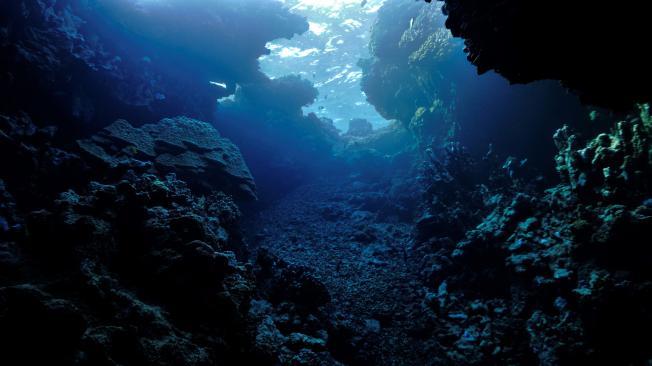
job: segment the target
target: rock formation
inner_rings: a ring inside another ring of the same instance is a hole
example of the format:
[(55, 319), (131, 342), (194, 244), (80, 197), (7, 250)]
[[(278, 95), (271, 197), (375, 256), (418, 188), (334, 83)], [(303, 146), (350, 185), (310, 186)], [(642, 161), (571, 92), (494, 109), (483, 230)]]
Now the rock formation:
[(525, 2), (514, 0), (497, 2), (477, 0), (445, 0), (444, 11), (447, 15), (446, 25), (456, 37), (464, 38), (469, 61), (475, 65), (480, 74), (493, 69), (513, 83), (524, 83), (546, 79), (560, 80), (565, 86), (578, 93), (587, 103), (627, 110), (633, 108), (635, 103), (650, 102), (652, 98), (649, 87), (652, 77), (646, 57), (637, 52), (648, 40), (647, 19), (649, 8), (646, 3), (634, 2), (609, 6), (601, 6), (585, 1), (576, 1), (560, 7), (544, 2)]
[[(555, 136), (560, 151), (556, 161), (564, 182), (547, 190), (522, 184), (527, 180), (496, 184), (495, 175), (467, 184), (469, 162), (449, 158), (435, 162), (432, 171), (441, 172), (425, 180), (432, 185), (424, 216), (417, 225), (420, 236), (417, 252), (422, 261), (424, 280), (431, 287), (425, 301), (432, 315), (428, 328), (435, 340), (431, 353), (443, 355), (441, 361), (462, 364), (512, 363), (522, 364), (533, 363), (544, 365), (595, 363), (617, 364), (646, 362), (651, 356), (646, 346), (650, 339), (640, 335), (651, 325), (647, 309), (650, 305), (650, 273), (645, 264), (652, 258), (646, 238), (652, 223), (652, 212), (649, 200), (650, 134), (648, 109), (644, 107), (640, 116), (617, 122), (612, 133), (600, 135), (584, 144), (564, 126)], [(463, 194), (462, 199), (451, 198), (451, 191)], [(503, 179), (513, 179), (514, 175), (506, 171)], [(456, 211), (460, 213), (452, 222), (447, 221)], [(442, 180), (453, 185), (454, 190), (441, 184)]]
[[(337, 364), (330, 354), (329, 336), (336, 328), (325, 308), (331, 298), (323, 285), (302, 268), (288, 264), (269, 254), (261, 253), (256, 263), (245, 264), (248, 252), (239, 229), (240, 211), (230, 196), (222, 192), (234, 188), (234, 194), (250, 195), (254, 186), (248, 172), (235, 148), (206, 123), (184, 118), (170, 119), (136, 129), (124, 121), (116, 122), (91, 139), (80, 142), (81, 155), (66, 152), (52, 142), (53, 131), (37, 128), (27, 117), (2, 117), (0, 149), (17, 164), (25, 164), (21, 169), (0, 171), (0, 340), (4, 346), (0, 361), (12, 362), (88, 365), (108, 364), (201, 365), (245, 363), (262, 364)], [(175, 161), (174, 170), (207, 184), (199, 190), (165, 171), (169, 160)], [(166, 154), (182, 154), (184, 159), (159, 159)], [(211, 157), (220, 150), (229, 157)], [(69, 180), (54, 173), (70, 174)]]
[(133, 160), (151, 161), (155, 170), (163, 174), (173, 172), (197, 188), (209, 191), (218, 188), (239, 198), (256, 199), (254, 180), (238, 148), (227, 139), (220, 136), (219, 132), (207, 123), (183, 117), (162, 120), (155, 124), (149, 124), (136, 128), (124, 120), (116, 121), (89, 139), (78, 141), (79, 146), (84, 153), (112, 169), (122, 165), (127, 166), (134, 163)]
[[(133, 1), (21, 0), (0, 3), (0, 51), (3, 55), (0, 82), (1, 110), (8, 113), (27, 112), (38, 123), (47, 121), (63, 126), (71, 136), (105, 126), (119, 118), (127, 119), (135, 123), (152, 122), (169, 116), (184, 115), (205, 120), (213, 117), (216, 99), (233, 93), (237, 82), (249, 82), (267, 78), (258, 70), (257, 58), (269, 51), (265, 47), (266, 42), (306, 31), (308, 26), (304, 19), (290, 13), (277, 2), (256, 3), (252, 2), (219, 1), (209, 4), (195, 0), (163, 5), (154, 1), (139, 5)], [(226, 88), (211, 84), (211, 81), (226, 83)], [(247, 35), (247, 42), (242, 42), (238, 35)], [(195, 21), (217, 18), (221, 21)], [(252, 29), (248, 24), (258, 25)]]

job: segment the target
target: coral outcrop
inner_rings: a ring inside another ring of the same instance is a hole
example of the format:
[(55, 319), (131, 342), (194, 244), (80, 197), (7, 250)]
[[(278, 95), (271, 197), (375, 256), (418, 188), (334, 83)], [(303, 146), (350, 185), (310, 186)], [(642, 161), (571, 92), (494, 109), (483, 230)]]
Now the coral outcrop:
[[(586, 111), (577, 98), (553, 81), (535, 83), (525, 86), (511, 86), (501, 77), (492, 73), (478, 77), (473, 66), (465, 60), (461, 41), (452, 37), (444, 27), (446, 17), (440, 10), (441, 3), (409, 2), (398, 0), (387, 0), (380, 9), (370, 37), (370, 58), (361, 61), (363, 73), (362, 88), (369, 101), (385, 119), (396, 119), (415, 136), (422, 153), (434, 143), (440, 145), (450, 140), (461, 142), (475, 157), (483, 154), (491, 143), (495, 153), (505, 156), (521, 156), (537, 167), (545, 167), (546, 175), (554, 176), (554, 163), (549, 157), (557, 151), (553, 141), (540, 138), (554, 133), (560, 120), (576, 130), (585, 131), (588, 119)], [(606, 122), (592, 123), (602, 129), (609, 126)]]
[(630, 198), (636, 200), (645, 199), (644, 195), (651, 190), (652, 154), (652, 120), (649, 114), (649, 105), (641, 105), (640, 114), (637, 118), (628, 118), (618, 122), (610, 133), (602, 133), (582, 147), (580, 137), (565, 126), (558, 130), (554, 137), (559, 152), (556, 158), (557, 170), (565, 181), (569, 184), (572, 190), (585, 200), (598, 199), (612, 201), (616, 201)]
[(399, 1), (388, 1), (380, 10), (372, 31), (370, 46), (371, 58), (359, 61), (363, 71), (362, 88), (368, 100), (384, 118), (389, 120), (396, 119), (415, 132), (418, 139), (429, 143), (432, 138), (440, 141), (448, 135), (455, 132), (454, 111), (454, 89), (451, 84), (451, 80), (444, 76), (446, 70), (450, 69), (452, 58), (450, 56), (456, 45), (450, 36), (442, 27), (436, 33), (431, 31), (440, 27), (444, 18), (438, 10), (416, 3), (407, 4)]
[(256, 187), (252, 176), (238, 148), (227, 139), (220, 136), (219, 132), (208, 123), (183, 117), (165, 119), (155, 124), (149, 124), (136, 128), (124, 120), (116, 121), (89, 139), (77, 141), (83, 153), (108, 167), (129, 166), (141, 161), (151, 161), (155, 170), (163, 174), (173, 172), (199, 189), (210, 191), (218, 188), (239, 198), (256, 199)]

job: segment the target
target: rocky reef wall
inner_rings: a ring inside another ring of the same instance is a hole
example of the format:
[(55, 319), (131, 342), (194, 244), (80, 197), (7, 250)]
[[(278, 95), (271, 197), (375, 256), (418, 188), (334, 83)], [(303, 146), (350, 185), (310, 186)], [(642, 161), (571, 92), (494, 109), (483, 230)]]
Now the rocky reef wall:
[(417, 135), (417, 139), (427, 144), (433, 139), (439, 142), (456, 133), (458, 128), (454, 119), (455, 105), (455, 91), (449, 76), (454, 68), (454, 62), (451, 54), (455, 48), (454, 42), (448, 33), (441, 26), (444, 18), (432, 7), (425, 7), (418, 3), (403, 4), (399, 1), (391, 1), (384, 4), (373, 27), (369, 46), (372, 58), (360, 61), (363, 71), (362, 88), (368, 100), (385, 119), (399, 121)]
[[(258, 58), (269, 52), (265, 43), (278, 38), (288, 38), (309, 29), (306, 20), (290, 12), (277, 2), (232, 1), (228, 0), (212, 2), (209, 6), (203, 1), (183, 1), (139, 2), (130, 0), (112, 1), (78, 1), (74, 0), (26, 1), (2, 3), (1, 36), (3, 78), (1, 83), (2, 111), (8, 115), (27, 113), (36, 124), (55, 125), (60, 131), (55, 137), (71, 145), (77, 139), (99, 131), (120, 118), (136, 127), (157, 122), (165, 118), (183, 116), (215, 123), (224, 135), (238, 144), (263, 189), (270, 193), (286, 189), (272, 182), (274, 171), (285, 171), (289, 182), (302, 180), (303, 171), (308, 176), (312, 161), (327, 161), (336, 134), (330, 122), (311, 115), (303, 115), (301, 108), (315, 99), (315, 89), (307, 82), (290, 77), (272, 81), (259, 70)], [(217, 100), (230, 96), (235, 102), (222, 102), (219, 108)]]
[(239, 228), (241, 213), (232, 196), (253, 199), (255, 185), (237, 148), (217, 133), (209, 124), (187, 118), (168, 119), (138, 128), (121, 119), (71, 149), (56, 143), (54, 128), (38, 128), (26, 115), (0, 118), (0, 151), (9, 163), (0, 172), (0, 339), (3, 345), (0, 361), (10, 364), (18, 359), (26, 364), (45, 363), (78, 365), (119, 364), (161, 365), (267, 364), (338, 364), (331, 354), (332, 345), (352, 343), (353, 334), (341, 333), (341, 326), (328, 309), (330, 294), (306, 269), (289, 264), (263, 251), (253, 261), (247, 261), (250, 255)]
[[(494, 72), (478, 77), (474, 69), (464, 58), (462, 42), (454, 37), (443, 27), (447, 18), (436, 3), (415, 2), (408, 4), (402, 1), (394, 0), (386, 2), (379, 12), (370, 40), (371, 58), (360, 62), (364, 72), (362, 87), (369, 101), (385, 118), (398, 120), (416, 136), (422, 152), (433, 143), (440, 144), (450, 139), (462, 142), (471, 153), (477, 156), (484, 154), (492, 144), (494, 152), (528, 159), (531, 164), (542, 168), (550, 176), (554, 175), (553, 162), (549, 157), (557, 151), (553, 142), (542, 138), (553, 133), (560, 120), (583, 130), (589, 124), (586, 109), (574, 96), (569, 94), (555, 82), (541, 82), (530, 85), (510, 85)], [(595, 121), (591, 123), (598, 128), (608, 128), (607, 122)]]
[[(427, 87), (413, 87), (446, 69), (446, 58), (435, 52), (419, 52), (403, 46), (411, 33), (418, 32), (426, 11), (388, 1), (386, 19), (381, 12), (373, 39), (383, 44), (373, 47), (375, 57), (366, 64), (365, 87), (370, 101), (381, 111), (414, 129), (414, 117), (432, 112), (451, 116), (426, 121), (434, 135), (419, 135), (423, 161), (419, 177), (423, 193), (415, 229), (415, 244), (410, 256), (420, 265), (425, 294), (412, 331), (432, 365), (525, 364), (555, 365), (578, 364), (639, 364), (649, 362), (648, 337), (639, 335), (650, 325), (649, 304), (650, 273), (646, 268), (651, 257), (645, 241), (652, 226), (650, 206), (650, 121), (648, 105), (633, 106), (650, 95), (641, 59), (620, 48), (595, 63), (589, 45), (597, 47), (607, 31), (628, 39), (617, 46), (632, 47), (637, 36), (643, 37), (641, 23), (628, 24), (616, 30), (604, 28), (588, 36), (594, 20), (610, 17), (585, 3), (586, 14), (596, 15), (586, 26), (577, 20), (582, 12), (578, 3), (561, 12), (548, 4), (484, 3), (446, 1), (444, 12), (453, 34), (464, 38), (470, 60), (482, 73), (494, 70), (512, 82), (525, 83), (548, 78), (558, 80), (581, 96), (582, 101), (609, 107), (615, 110), (590, 112), (563, 96), (553, 83), (514, 88), (521, 93), (503, 92), (505, 85), (470, 81), (461, 73), (441, 72), (452, 79), (435, 79), (430, 96), (449, 95), (432, 108), (419, 108), (419, 103), (429, 103), (418, 94)], [(504, 123), (489, 123), (502, 99), (511, 105)], [(614, 13), (614, 24), (641, 20), (627, 15), (634, 7), (623, 6)], [(477, 132), (499, 142), (484, 155), (478, 148)], [(554, 19), (569, 26), (557, 28), (546, 35), (544, 22)], [(414, 65), (415, 54), (433, 58), (428, 67), (419, 68)], [(427, 37), (436, 37), (435, 29), (425, 27), (417, 44), (428, 45)], [(484, 100), (474, 99), (472, 87), (484, 95)], [(517, 149), (518, 140), (537, 147)], [(541, 176), (544, 171), (558, 172), (557, 178)], [(547, 102), (559, 109), (554, 112), (544, 110)], [(400, 80), (412, 80), (413, 93)], [(549, 148), (543, 148), (542, 136), (547, 136)], [(457, 85), (455, 94), (447, 94), (451, 85)], [(481, 100), (484, 110), (471, 104)], [(444, 130), (432, 130), (434, 122)], [(630, 29), (635, 35), (619, 33)]]
[(613, 132), (582, 140), (563, 126), (554, 136), (560, 150), (556, 160), (563, 183), (549, 188), (529, 183), (506, 165), (478, 180), (476, 166), (462, 150), (449, 148), (443, 156), (429, 163), (431, 175), (425, 180), (433, 186), (427, 193), (424, 215), (417, 223), (418, 237), (417, 256), (421, 257), (424, 280), (430, 289), (423, 302), (431, 315), (431, 323), (425, 327), (432, 338), (432, 353), (444, 355), (440, 362), (458, 364), (482, 364), (505, 363), (551, 365), (596, 363), (623, 364), (647, 362), (652, 356), (646, 346), (649, 341), (641, 332), (650, 326), (649, 295), (650, 273), (646, 266), (651, 256), (646, 241), (652, 222), (652, 214), (649, 197), (650, 145), (649, 113), (646, 106), (639, 114), (615, 123)]
[(305, 269), (285, 262), (264, 251), (252, 259), (239, 227), (241, 213), (238, 205), (260, 193), (239, 146), (219, 133), (212, 122), (219, 98), (235, 93), (237, 83), (251, 86), (249, 95), (258, 103), (275, 93), (283, 99), (264, 105), (262, 114), (280, 108), (283, 115), (315, 123), (307, 132), (282, 141), (286, 145), (313, 135), (302, 147), (325, 143), (328, 128), (300, 111), (310, 84), (293, 94), (294, 80), (278, 86), (258, 71), (257, 58), (266, 52), (265, 42), (307, 30), (307, 23), (275, 3), (220, 1), (207, 8), (204, 1), (136, 5), (133, 1), (4, 1), (0, 6), (0, 44), (2, 59), (0, 122), (0, 283), (0, 363), (93, 365), (338, 364), (331, 354), (332, 345), (352, 343), (353, 334), (347, 333), (329, 311), (330, 293)]

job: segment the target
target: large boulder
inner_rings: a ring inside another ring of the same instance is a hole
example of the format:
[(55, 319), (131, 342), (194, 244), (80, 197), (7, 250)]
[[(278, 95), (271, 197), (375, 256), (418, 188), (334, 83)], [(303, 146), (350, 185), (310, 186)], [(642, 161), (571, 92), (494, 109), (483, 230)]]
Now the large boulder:
[(155, 170), (163, 173), (172, 172), (176, 173), (195, 188), (205, 191), (220, 190), (242, 199), (256, 199), (256, 187), (252, 176), (238, 148), (229, 140), (220, 136), (219, 132), (208, 123), (184, 117), (164, 119), (157, 123), (144, 125), (138, 129), (125, 120), (119, 120), (108, 126), (89, 139), (79, 140), (78, 144), (83, 153), (101, 164), (111, 168), (117, 167), (127, 162), (142, 161), (151, 162)]

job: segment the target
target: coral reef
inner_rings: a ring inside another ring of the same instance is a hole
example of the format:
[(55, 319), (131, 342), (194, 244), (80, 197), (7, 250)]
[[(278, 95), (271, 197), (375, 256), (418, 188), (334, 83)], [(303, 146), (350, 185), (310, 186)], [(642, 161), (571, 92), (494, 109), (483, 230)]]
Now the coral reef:
[(557, 170), (575, 193), (585, 200), (599, 199), (604, 200), (622, 200), (628, 198), (639, 200), (650, 190), (652, 159), (652, 145), (651, 139), (652, 124), (648, 105), (641, 105), (639, 117), (622, 120), (615, 125), (611, 133), (601, 133), (584, 147), (580, 146), (580, 138), (571, 132), (567, 125), (558, 130), (554, 137), (560, 153), (556, 156)]
[[(652, 119), (647, 103), (631, 116), (593, 112), (590, 125), (571, 117), (582, 107), (558, 102), (560, 90), (540, 85), (520, 99), (504, 93), (508, 86), (469, 78), (471, 67), (456, 60), (457, 41), (441, 27), (445, 18), (439, 9), (421, 2), (385, 1), (370, 39), (371, 58), (362, 61), (364, 93), (390, 125), (375, 130), (366, 119), (352, 119), (348, 133), (340, 134), (329, 119), (302, 110), (318, 98), (317, 88), (300, 75), (270, 79), (258, 70), (258, 57), (267, 53), (266, 42), (308, 30), (308, 22), (276, 2), (238, 1), (18, 0), (0, 2), (0, 156), (0, 364), (109, 365), (513, 365), (652, 364), (652, 280), (650, 234), (652, 227)], [(588, 101), (629, 110), (634, 102), (650, 99), (646, 60), (632, 53), (644, 35), (642, 5), (622, 4), (607, 7), (534, 3), (445, 0), (446, 24), (466, 42), (470, 58), (480, 71), (494, 70), (516, 83), (552, 77), (579, 93)], [(544, 159), (555, 165), (559, 180), (546, 176)], [(569, 120), (544, 146), (540, 136), (550, 135), (562, 120)], [(501, 115), (493, 105), (501, 101), (507, 112)], [(609, 35), (623, 40), (605, 45)]]
[[(431, 315), (429, 331), (433, 340), (431, 352), (447, 356), (438, 361), (455, 364), (534, 363), (545, 365), (589, 363), (646, 363), (652, 356), (645, 346), (650, 340), (639, 332), (650, 326), (649, 301), (650, 272), (644, 264), (652, 257), (644, 241), (652, 223), (647, 182), (639, 179), (649, 174), (649, 130), (646, 125), (649, 118), (645, 107), (641, 118), (632, 118), (616, 123), (613, 134), (601, 134), (581, 148), (578, 138), (563, 128), (555, 135), (559, 148), (558, 169), (565, 181), (559, 185), (544, 191), (517, 181), (512, 184), (487, 185), (460, 188), (479, 205), (467, 207), (467, 215), (478, 210), (470, 224), (462, 229), (445, 221), (434, 230), (421, 231), (415, 250), (421, 258), (424, 280), (428, 288), (424, 303)], [(459, 167), (474, 166), (457, 158), (436, 162), (436, 171), (455, 172), (443, 175), (445, 181), (460, 183)], [(439, 192), (426, 191), (444, 204), (452, 191), (443, 187)], [(609, 169), (623, 176), (619, 181), (609, 181)], [(439, 188), (442, 174), (426, 180)], [(441, 221), (429, 214), (427, 223)], [(465, 206), (456, 203), (452, 206), (462, 210)]]
[[(129, 162), (106, 165), (78, 176), (79, 186), (58, 192), (41, 188), (49, 183), (44, 179), (35, 179), (29, 187), (19, 186), (31, 176), (48, 176), (60, 169), (51, 155), (56, 152), (85, 167), (84, 155), (65, 154), (58, 148), (36, 149), (27, 144), (38, 137), (44, 147), (52, 137), (39, 130), (24, 116), (20, 118), (2, 117), (2, 151), (33, 162), (22, 171), (2, 171), (2, 204), (0, 208), (0, 339), (5, 346), (1, 358), (6, 361), (20, 359), (27, 363), (53, 362), (59, 364), (95, 365), (99, 364), (208, 365), (218, 363), (250, 362), (260, 364), (335, 364), (328, 348), (329, 333), (335, 329), (328, 312), (323, 309), (330, 299), (329, 292), (304, 269), (293, 266), (262, 252), (254, 265), (243, 262), (248, 252), (239, 229), (240, 211), (230, 196), (219, 191), (224, 181), (216, 180), (209, 185), (216, 191), (200, 196), (183, 181), (157, 170), (152, 171), (157, 154), (145, 154), (161, 147), (207, 153), (225, 143), (207, 124), (183, 118), (166, 120), (155, 126), (156, 135), (148, 135), (149, 125), (137, 130), (122, 121), (108, 127), (101, 136), (90, 140), (116, 149), (115, 157), (97, 156), (112, 162), (121, 158)], [(38, 200), (28, 200), (30, 193), (26, 188), (40, 193)], [(134, 157), (145, 159), (138, 165)], [(54, 189), (62, 182), (52, 181)]]

